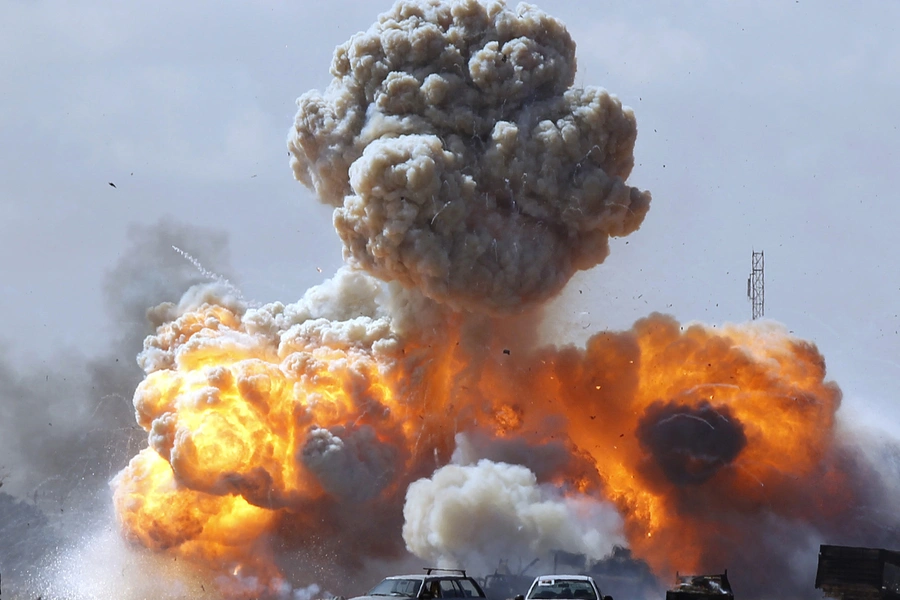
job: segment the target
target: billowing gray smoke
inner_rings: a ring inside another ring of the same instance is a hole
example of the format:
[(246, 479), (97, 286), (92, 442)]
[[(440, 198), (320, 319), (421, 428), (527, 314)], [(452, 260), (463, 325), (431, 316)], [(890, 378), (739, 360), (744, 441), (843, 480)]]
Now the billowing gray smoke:
[(394, 477), (394, 465), (397, 460), (397, 453), (393, 446), (379, 442), (372, 427), (364, 426), (355, 431), (342, 427), (336, 427), (334, 431), (316, 427), (311, 430), (302, 451), (303, 464), (315, 474), (327, 492), (342, 499), (355, 502), (361, 502), (377, 496)]
[(649, 406), (638, 425), (637, 436), (642, 446), (652, 458), (654, 465), (660, 469), (668, 480), (676, 484), (699, 484), (705, 482), (721, 468), (734, 460), (748, 442), (742, 424), (734, 415), (727, 405), (714, 407), (705, 401), (694, 407), (675, 402), (664, 403), (660, 401)]
[(540, 484), (546, 483), (556, 476), (562, 475), (569, 480), (577, 480), (589, 482), (593, 485), (599, 485), (600, 481), (595, 465), (589, 456), (561, 440), (542, 440), (538, 444), (519, 438), (497, 438), (477, 428), (455, 436), (456, 447), (451, 460), (457, 465), (475, 465), (482, 458), (497, 463), (520, 465), (532, 472)]
[(324, 94), (312, 90), (298, 99), (299, 110), (288, 141), (295, 177), (314, 190), (321, 201), (334, 206), (334, 224), (345, 245), (345, 257), (383, 280), (398, 281), (456, 309), (494, 313), (515, 312), (555, 295), (577, 270), (592, 268), (608, 256), (608, 238), (635, 232), (649, 209), (650, 195), (624, 184), (632, 168), (636, 129), (633, 113), (600, 88), (572, 89), (576, 69), (575, 44), (560, 21), (525, 3), (513, 11), (501, 2), (400, 0), (366, 32), (357, 34), (335, 51), (331, 72), (335, 78)]

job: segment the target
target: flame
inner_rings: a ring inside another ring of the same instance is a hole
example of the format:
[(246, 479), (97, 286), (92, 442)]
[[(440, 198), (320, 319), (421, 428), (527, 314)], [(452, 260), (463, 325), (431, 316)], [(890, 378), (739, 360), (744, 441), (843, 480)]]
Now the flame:
[[(317, 543), (324, 532), (347, 536), (340, 522), (326, 522), (328, 504), (392, 505), (410, 482), (449, 462), (455, 433), (478, 428), (496, 439), (519, 439), (536, 446), (556, 440), (590, 461), (593, 474), (561, 469), (548, 478), (569, 494), (584, 493), (612, 501), (624, 518), (626, 535), (635, 555), (648, 561), (657, 574), (700, 569), (716, 540), (733, 533), (715, 519), (722, 512), (752, 515), (763, 506), (792, 517), (802, 514), (803, 506), (790, 505), (791, 491), (818, 477), (838, 495), (844, 486), (840, 470), (822, 471), (840, 399), (839, 388), (825, 380), (825, 364), (813, 345), (793, 338), (777, 326), (753, 324), (712, 328), (700, 325), (683, 327), (671, 317), (655, 314), (638, 322), (631, 331), (596, 333), (583, 348), (502, 349), (500, 329), (473, 327), (457, 315), (445, 316), (438, 336), (414, 330), (403, 335), (371, 318), (333, 321), (311, 318), (273, 332), (260, 325), (261, 315), (285, 310), (280, 305), (244, 312), (206, 303), (164, 324), (148, 342), (146, 356), (163, 353), (134, 394), (138, 421), (148, 432), (149, 444), (114, 481), (115, 505), (127, 537), (149, 548), (175, 553), (212, 568), (250, 572), (269, 588), (282, 577), (267, 548), (269, 537), (289, 531), (296, 545)], [(670, 465), (654, 454), (652, 438), (658, 430), (684, 425), (696, 427), (691, 436), (720, 435), (732, 453), (712, 456), (685, 450), (683, 464)], [(357, 487), (337, 478), (346, 462), (316, 464), (334, 450), (365, 462), (376, 448), (391, 460), (373, 465), (379, 477)], [(361, 431), (370, 431), (366, 444), (348, 451), (347, 445)]]
[[(590, 452), (607, 487), (606, 493), (627, 517), (626, 528), (633, 552), (649, 561), (658, 573), (701, 570), (708, 539), (716, 535), (709, 513), (685, 511), (678, 501), (684, 497), (696, 498), (706, 492), (700, 486), (680, 485), (658, 475), (636, 435), (641, 418), (655, 401), (671, 401), (688, 410), (704, 403), (730, 409), (732, 417), (742, 424), (748, 440), (736, 460), (718, 470), (709, 483), (731, 510), (754, 512), (760, 504), (776, 501), (769, 492), (786, 478), (812, 478), (825, 455), (840, 399), (838, 387), (824, 381), (825, 365), (813, 346), (762, 326), (728, 327), (717, 330), (698, 325), (683, 330), (673, 319), (656, 315), (638, 322), (632, 335), (599, 334), (590, 341), (586, 350), (567, 360), (554, 360), (553, 388), (544, 395), (558, 397), (564, 403), (572, 442)], [(623, 394), (602, 392), (611, 388)], [(717, 423), (705, 423), (712, 431)]]

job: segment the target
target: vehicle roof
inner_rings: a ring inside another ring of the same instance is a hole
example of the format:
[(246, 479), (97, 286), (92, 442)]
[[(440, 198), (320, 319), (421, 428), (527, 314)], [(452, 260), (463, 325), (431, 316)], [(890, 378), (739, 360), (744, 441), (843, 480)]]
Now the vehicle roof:
[(535, 581), (543, 579), (564, 579), (584, 581), (592, 581), (593, 579), (591, 576), (575, 574), (549, 574), (547, 575), (541, 575), (536, 577)]
[(423, 579), (444, 578), (467, 579), (473, 579), (469, 576), (456, 573), (436, 572), (429, 574), (421, 574), (423, 573), (404, 575), (393, 575), (384, 577), (384, 579)]

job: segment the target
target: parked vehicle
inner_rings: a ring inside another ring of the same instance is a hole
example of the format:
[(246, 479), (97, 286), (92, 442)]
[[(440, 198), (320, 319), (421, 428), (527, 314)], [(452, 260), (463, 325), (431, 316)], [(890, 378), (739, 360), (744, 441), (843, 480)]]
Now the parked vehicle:
[(451, 569), (425, 568), (425, 574), (388, 576), (364, 595), (354, 598), (350, 600), (380, 600), (385, 597), (406, 598), (421, 600), (429, 600), (445, 598), (486, 598), (485, 593), (475, 579), (468, 576), (465, 570)]
[(612, 600), (612, 596), (603, 596), (593, 577), (584, 575), (552, 574), (554, 575), (543, 575), (536, 578), (526, 594), (516, 596), (515, 600), (544, 600), (567, 599), (592, 600)]

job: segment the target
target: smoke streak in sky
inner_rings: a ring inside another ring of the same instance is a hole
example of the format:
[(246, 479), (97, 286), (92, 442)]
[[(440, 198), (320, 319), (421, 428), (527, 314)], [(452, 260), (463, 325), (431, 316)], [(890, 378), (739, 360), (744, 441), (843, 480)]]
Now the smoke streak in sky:
[[(109, 288), (123, 323), (143, 326), (147, 306), (152, 330), (125, 329), (114, 357), (136, 353), (135, 340), (144, 338), (137, 371), (122, 381), (148, 445), (139, 450), (128, 414), (91, 405), (89, 392), (64, 393), (70, 382), (29, 403), (72, 402), (74, 416), (47, 445), (38, 434), (44, 415), (24, 408), (12, 417), (18, 433), (0, 440), (36, 479), (16, 482), (18, 490), (31, 489), (59, 471), (79, 468), (59, 460), (113, 465), (110, 455), (134, 454), (112, 481), (113, 502), (123, 537), (152, 572), (164, 574), (163, 596), (208, 595), (290, 597), (339, 592), (368, 583), (368, 566), (410, 558), (487, 573), (501, 560), (547, 559), (556, 549), (601, 561), (623, 544), (663, 582), (676, 571), (728, 571), (744, 597), (815, 597), (808, 575), (818, 542), (898, 545), (900, 523), (891, 508), (897, 449), (860, 448), (835, 420), (842, 396), (816, 347), (770, 322), (712, 328), (653, 313), (625, 331), (598, 331), (582, 346), (546, 347), (536, 342), (544, 309), (575, 273), (607, 260), (610, 238), (632, 234), (649, 214), (650, 194), (628, 184), (638, 127), (633, 112), (599, 87), (574, 88), (575, 45), (562, 23), (532, 6), (457, 0), (399, 2), (370, 28), (335, 49), (330, 87), (301, 95), (288, 142), (294, 176), (333, 210), (347, 265), (292, 304), (249, 305), (226, 279), (208, 284), (183, 256), (198, 257), (216, 273), (223, 241), (165, 224), (139, 234), (133, 257), (179, 261), (177, 278), (158, 263), (127, 260), (111, 275)], [(103, 555), (75, 551), (54, 562), (46, 597), (53, 597), (75, 565), (108, 561)], [(154, 588), (123, 562), (129, 586), (117, 590), (119, 597), (139, 597)], [(91, 532), (82, 548), (99, 547), (118, 557), (120, 539)], [(106, 391), (123, 371), (75, 364), (75, 372), (97, 372)], [(42, 522), (31, 506), (10, 503), (11, 512)], [(38, 389), (31, 380), (14, 382), (19, 395)], [(133, 290), (121, 285), (149, 277), (151, 285)], [(74, 446), (92, 449), (85, 455), (65, 451)], [(99, 469), (92, 477), (102, 481), (112, 469)]]

